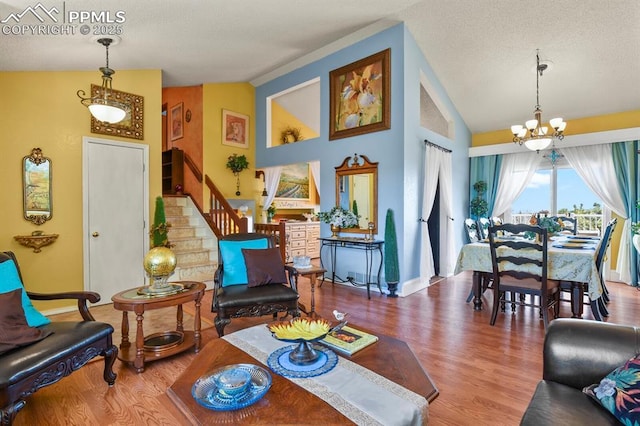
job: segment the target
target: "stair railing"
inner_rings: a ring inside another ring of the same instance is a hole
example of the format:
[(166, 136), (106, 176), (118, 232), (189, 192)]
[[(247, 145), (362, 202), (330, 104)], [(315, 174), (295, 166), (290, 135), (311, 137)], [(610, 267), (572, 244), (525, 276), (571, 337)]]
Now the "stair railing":
[(215, 235), (219, 238), (223, 236), (235, 233), (244, 233), (248, 232), (248, 219), (245, 217), (240, 217), (228, 202), (222, 193), (214, 184), (211, 180), (208, 175), (205, 175), (205, 184), (209, 191), (209, 213), (203, 213), (203, 216), (211, 228)]

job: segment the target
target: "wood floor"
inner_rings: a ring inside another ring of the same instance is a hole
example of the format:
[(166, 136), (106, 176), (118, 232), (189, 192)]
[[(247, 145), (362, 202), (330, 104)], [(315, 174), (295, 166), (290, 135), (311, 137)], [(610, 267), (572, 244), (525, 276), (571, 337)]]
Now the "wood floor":
[[(430, 406), (430, 425), (517, 425), (541, 376), (544, 329), (536, 309), (521, 308), (515, 313), (499, 314), (495, 327), (489, 325), (491, 298), (489, 292), (484, 298), (485, 310), (477, 312), (465, 301), (471, 285), (471, 274), (462, 273), (405, 298), (392, 299), (376, 293), (368, 301), (364, 290), (326, 283), (316, 293), (316, 311), (329, 318), (333, 309), (349, 313), (350, 322), (355, 326), (361, 324), (374, 331), (398, 337), (408, 342), (440, 391), (440, 395)], [(117, 360), (115, 367), (118, 377), (114, 387), (108, 388), (102, 377), (103, 362), (93, 362), (56, 384), (41, 390), (28, 399), (26, 407), (17, 415), (15, 425), (177, 425), (187, 423), (167, 397), (165, 391), (196, 356), (192, 352), (151, 363), (143, 374), (137, 374)], [(637, 317), (640, 312), (640, 292), (623, 284), (608, 283), (611, 297), (609, 322), (638, 325)], [(261, 319), (235, 320), (226, 328), (228, 332), (266, 321), (268, 316)], [(308, 304), (309, 298), (308, 280), (300, 279), (301, 299)], [(208, 320), (212, 319), (209, 293), (202, 308)], [(218, 337), (211, 326), (204, 333), (204, 342)], [(562, 303), (560, 316), (570, 317), (569, 303)], [(301, 419), (292, 419), (292, 424), (305, 424)], [(586, 308), (585, 319), (593, 319)], [(261, 419), (250, 419), (254, 423)]]

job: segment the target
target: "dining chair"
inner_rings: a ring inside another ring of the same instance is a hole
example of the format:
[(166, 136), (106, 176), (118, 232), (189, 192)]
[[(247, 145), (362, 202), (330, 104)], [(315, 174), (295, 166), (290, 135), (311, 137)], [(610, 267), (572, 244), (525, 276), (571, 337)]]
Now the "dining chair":
[(479, 232), (481, 239), (485, 239), (488, 238), (488, 230), (491, 225), (490, 221), (488, 218), (480, 217), (482, 218), (478, 218), (478, 226)]
[[(465, 229), (469, 243), (473, 243), (478, 242), (484, 238), (480, 235), (479, 226), (478, 222), (471, 218), (467, 218), (464, 222)], [(480, 280), (481, 280), (482, 292), (484, 292), (488, 288), (490, 288), (490, 274), (485, 273), (481, 273)], [(473, 289), (471, 289), (465, 303), (469, 303), (473, 298)]]
[[(545, 329), (549, 322), (548, 311), (553, 309), (553, 317), (557, 318), (559, 311), (559, 298), (560, 290), (558, 281), (548, 279), (547, 273), (548, 247), (548, 237), (547, 230), (538, 226), (522, 224), (506, 224), (489, 227), (488, 231), (493, 273), (493, 290), (494, 298), (490, 324), (495, 325), (499, 306), (504, 313), (507, 293), (511, 294), (511, 305), (538, 307), (541, 311)], [(501, 239), (499, 234), (507, 232), (511, 235), (525, 236), (530, 238)], [(520, 295), (532, 295), (529, 303), (526, 298), (514, 297), (516, 293)]]
[(470, 218), (466, 218), (464, 222), (465, 229), (469, 244), (480, 241), (482, 239), (478, 230), (478, 225), (476, 221)]
[[(572, 312), (582, 312), (581, 305), (591, 305), (594, 316), (596, 320), (601, 320), (603, 316), (608, 316), (608, 310), (606, 306), (610, 299), (609, 293), (604, 280), (603, 271), (604, 260), (606, 259), (606, 254), (611, 242), (613, 232), (617, 223), (617, 218), (613, 218), (607, 225), (604, 232), (597, 249), (595, 261), (597, 271), (600, 276), (602, 287), (602, 296), (596, 301), (585, 301), (584, 297), (588, 292), (588, 283), (579, 283), (567, 281), (561, 281), (560, 286), (562, 291), (571, 293), (570, 301), (572, 304)], [(565, 298), (560, 300), (568, 301)]]
[(557, 219), (559, 219), (563, 224), (560, 232), (566, 234), (570, 234), (577, 235), (578, 225), (576, 217), (562, 216), (558, 216)]

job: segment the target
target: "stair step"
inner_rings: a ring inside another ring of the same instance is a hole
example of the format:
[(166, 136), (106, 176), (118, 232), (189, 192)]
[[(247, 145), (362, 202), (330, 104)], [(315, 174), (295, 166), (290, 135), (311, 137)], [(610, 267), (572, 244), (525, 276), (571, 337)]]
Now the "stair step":
[(179, 206), (186, 206), (186, 198), (184, 197), (163, 197), (163, 199), (165, 207), (170, 206), (170, 207)]
[(165, 217), (170, 217), (177, 216), (188, 215), (190, 214), (186, 212), (191, 209), (187, 208), (183, 206), (165, 206)]
[(178, 266), (187, 265), (193, 265), (210, 262), (210, 257), (209, 250), (204, 249), (202, 250), (193, 250), (180, 252), (179, 250), (175, 252), (176, 257)]
[(171, 224), (170, 230), (175, 227), (185, 227), (190, 225), (190, 218), (189, 216), (185, 216), (179, 215), (181, 216), (166, 216), (166, 221)]
[(173, 280), (202, 281), (212, 281), (214, 277), (215, 271), (217, 267), (217, 263), (211, 262), (207, 264), (194, 265), (190, 266), (183, 266), (176, 268), (175, 274), (172, 277)]
[(174, 239), (187, 237), (194, 238), (200, 238), (196, 234), (196, 227), (180, 227), (170, 226), (168, 233), (168, 237), (170, 241)]

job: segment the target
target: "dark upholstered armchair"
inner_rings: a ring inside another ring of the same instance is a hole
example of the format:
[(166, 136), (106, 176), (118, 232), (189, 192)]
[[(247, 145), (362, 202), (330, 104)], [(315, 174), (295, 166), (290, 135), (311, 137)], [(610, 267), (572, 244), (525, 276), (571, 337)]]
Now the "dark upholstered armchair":
[[(18, 299), (17, 308), (25, 330), (41, 335), (40, 339), (30, 343), (23, 340), (15, 345), (7, 340), (9, 334), (6, 330), (17, 329), (8, 322), (15, 318), (7, 315), (7, 311), (16, 309), (16, 304), (0, 306), (4, 314), (0, 348), (4, 349), (0, 356), (0, 411), (2, 425), (10, 425), (20, 409), (24, 407), (27, 398), (39, 389), (57, 382), (89, 362), (93, 358), (101, 354), (105, 359), (103, 378), (110, 386), (114, 384), (116, 376), (112, 369), (118, 350), (112, 343), (113, 326), (95, 321), (88, 309), (87, 302), (95, 303), (101, 299), (96, 292), (74, 292), (50, 294), (39, 294), (27, 292), (24, 300), (76, 299), (83, 321), (71, 322), (51, 322), (36, 311), (29, 302), (28, 309), (21, 307)], [(0, 252), (0, 284), (4, 286), (13, 281), (20, 287), (8, 292), (2, 292), (2, 304), (9, 300), (6, 296), (15, 292), (20, 298), (24, 292), (20, 270), (14, 252)], [(37, 327), (30, 325), (29, 315), (35, 313), (48, 322)]]
[(219, 263), (214, 278), (214, 290), (211, 311), (216, 313), (214, 321), (217, 332), (221, 338), (224, 334), (224, 327), (231, 322), (231, 318), (246, 317), (253, 317), (272, 314), (275, 320), (279, 312), (285, 312), (295, 317), (299, 316), (298, 295), (295, 277), (297, 273), (294, 268), (284, 265), (278, 248), (274, 247), (272, 237), (257, 233), (240, 233), (224, 236), (218, 240)]

